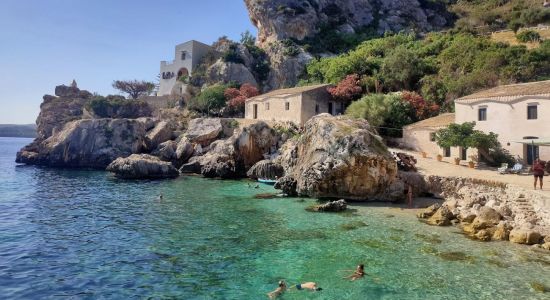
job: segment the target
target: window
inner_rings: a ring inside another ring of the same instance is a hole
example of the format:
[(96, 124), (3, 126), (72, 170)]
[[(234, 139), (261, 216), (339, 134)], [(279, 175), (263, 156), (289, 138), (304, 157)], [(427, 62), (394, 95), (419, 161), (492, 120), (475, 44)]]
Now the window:
[(270, 107), (269, 102), (266, 102), (265, 105), (265, 109), (266, 111), (270, 109)]
[(538, 106), (536, 105), (529, 105), (527, 108), (527, 119), (530, 120), (534, 120), (538, 118), (538, 112), (537, 110)]
[(285, 102), (285, 110), (289, 110), (290, 108), (290, 103), (289, 102)]
[(451, 155), (451, 148), (449, 147), (445, 148), (444, 149), (444, 156), (446, 157), (450, 157)]
[(186, 58), (186, 51), (182, 51), (181, 54), (181, 60), (185, 60)]
[(485, 107), (483, 108), (479, 108), (478, 113), (478, 121), (486, 121), (487, 119), (487, 108)]
[(317, 103), (315, 106), (315, 114), (319, 114), (319, 106)]
[(435, 142), (436, 140), (436, 134), (435, 132), (431, 132), (430, 135), (430, 141)]

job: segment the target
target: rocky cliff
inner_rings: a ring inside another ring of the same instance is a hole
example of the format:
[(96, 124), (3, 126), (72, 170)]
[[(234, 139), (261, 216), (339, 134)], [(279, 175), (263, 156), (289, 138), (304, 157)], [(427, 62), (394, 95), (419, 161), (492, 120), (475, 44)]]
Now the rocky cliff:
[(398, 32), (405, 29), (413, 29), (424, 32), (444, 28), (449, 22), (449, 15), (444, 6), (434, 1), (404, 0), (307, 0), (303, 1), (289, 0), (275, 0), (271, 1), (257, 0), (244, 0), (252, 22), (259, 30), (258, 40), (261, 45), (271, 42), (290, 38), (300, 40), (317, 34), (322, 25), (329, 25), (337, 28), (342, 32), (350, 33), (368, 26), (373, 27), (381, 34), (387, 31)]
[(305, 125), (305, 129), (299, 138), (291, 140), (283, 147), (286, 153), (282, 153), (276, 161), (286, 168), (285, 175), (276, 186), (282, 189), (288, 194), (295, 194), (319, 198), (321, 197), (342, 198), (358, 200), (389, 199), (386, 195), (388, 189), (397, 179), (397, 166), (381, 139), (365, 120), (356, 120), (345, 117), (334, 117), (328, 114), (321, 114), (310, 119)]

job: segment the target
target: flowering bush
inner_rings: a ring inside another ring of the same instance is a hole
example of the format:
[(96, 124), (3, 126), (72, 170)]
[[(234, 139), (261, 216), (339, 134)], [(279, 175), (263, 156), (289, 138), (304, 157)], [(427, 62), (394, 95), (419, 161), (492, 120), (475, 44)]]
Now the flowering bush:
[(260, 94), (257, 88), (250, 84), (244, 83), (239, 89), (235, 88), (227, 88), (224, 93), (224, 95), (227, 101), (227, 105), (232, 109), (243, 112), (246, 99), (256, 96)]
[(347, 102), (358, 99), (361, 95), (363, 90), (360, 84), (360, 76), (356, 74), (352, 74), (347, 76), (334, 87), (328, 88), (328, 91), (334, 99), (340, 101)]
[(427, 102), (422, 96), (415, 92), (408, 91), (404, 91), (401, 97), (404, 102), (408, 102), (412, 109), (413, 109), (417, 119), (420, 120), (428, 118), (438, 114), (440, 107), (436, 104)]

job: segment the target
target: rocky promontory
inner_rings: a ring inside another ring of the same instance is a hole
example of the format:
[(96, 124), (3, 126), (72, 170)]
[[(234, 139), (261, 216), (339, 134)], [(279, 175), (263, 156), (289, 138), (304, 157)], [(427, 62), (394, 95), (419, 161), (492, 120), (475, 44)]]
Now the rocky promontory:
[(359, 200), (387, 199), (388, 188), (397, 180), (397, 166), (381, 139), (373, 128), (364, 120), (351, 119), (347, 117), (335, 117), (328, 114), (321, 114), (310, 119), (305, 125), (304, 131), (298, 138), (290, 140), (283, 147), (284, 151), (276, 161), (281, 165), (286, 167), (286, 174), (276, 186), (289, 194), (295, 194), (319, 198), (341, 198)]

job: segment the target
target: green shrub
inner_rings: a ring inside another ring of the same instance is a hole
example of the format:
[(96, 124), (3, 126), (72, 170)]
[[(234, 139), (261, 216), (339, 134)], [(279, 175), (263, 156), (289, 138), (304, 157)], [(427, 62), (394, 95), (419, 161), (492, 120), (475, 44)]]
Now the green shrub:
[(238, 48), (237, 44), (231, 44), (228, 49), (222, 54), (222, 58), (224, 62), (243, 64), (244, 62), (243, 58), (239, 55)]
[(189, 101), (188, 106), (189, 109), (205, 113), (207, 113), (214, 110), (218, 110), (224, 107), (226, 103), (226, 100), (224, 94), (225, 90), (230, 86), (227, 85), (217, 84), (206, 88), (200, 92), (200, 94)]
[(145, 101), (138, 100), (128, 100), (121, 96), (114, 95), (110, 95), (106, 97), (100, 96), (96, 96), (91, 99), (85, 104), (85, 108), (99, 118), (135, 118), (147, 116), (150, 116), (151, 110)]
[(539, 42), (541, 39), (541, 37), (539, 33), (535, 31), (531, 30), (525, 30), (523, 31), (522, 31), (517, 34), (516, 35), (517, 40), (524, 43), (533, 42)]

